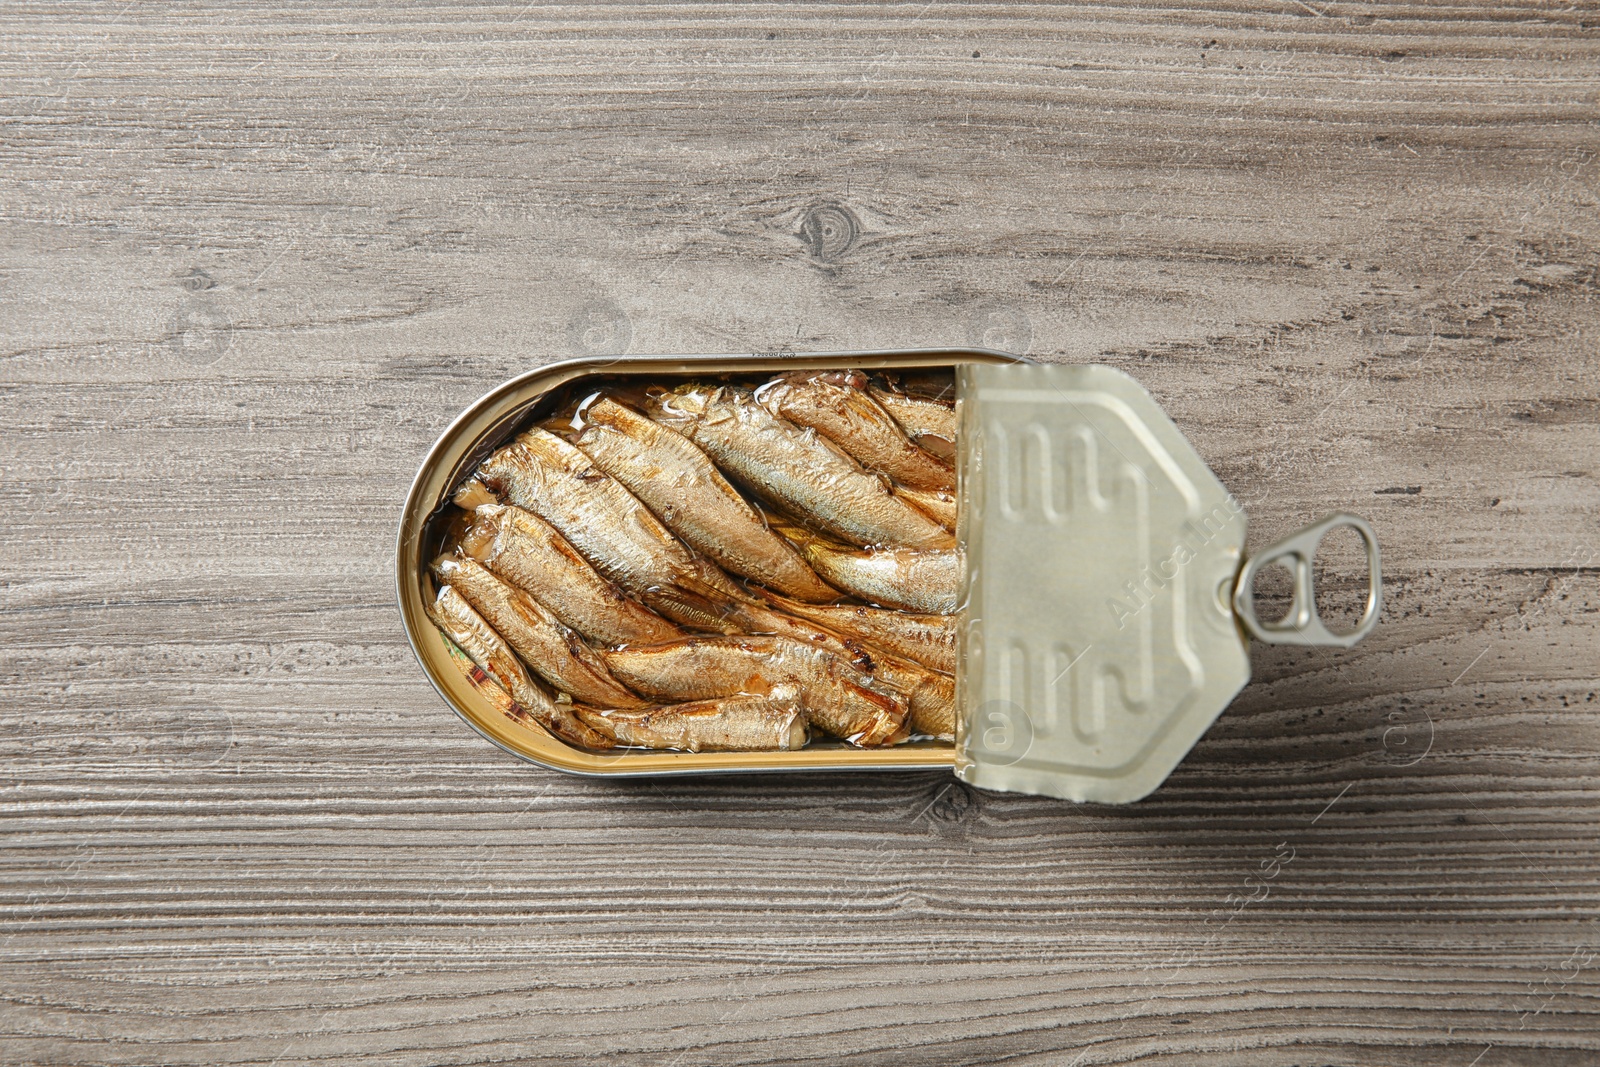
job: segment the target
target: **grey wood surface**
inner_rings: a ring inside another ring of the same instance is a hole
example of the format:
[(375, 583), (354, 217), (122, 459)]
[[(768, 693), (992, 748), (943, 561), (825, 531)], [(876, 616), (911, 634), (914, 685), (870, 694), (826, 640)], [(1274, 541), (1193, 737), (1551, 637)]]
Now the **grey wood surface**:
[[(1587, 4), (1386, 5), (1265, 0), (1252, 4), (417, 7), (11, 3), (0, 9), (0, 363), (4, 876), (0, 891), (0, 1061), (71, 1064), (875, 1063), (1576, 1065), (1600, 1062), (1600, 412), (1599, 11)], [(511, 373), (573, 353), (791, 351), (970, 343), (1124, 368), (1150, 387), (1251, 514), (1254, 546), (1338, 507), (1370, 516), (1386, 550), (1388, 602), (1378, 632), (1350, 653), (1257, 649), (1254, 681), (1159, 793), (1125, 810), (974, 792), (939, 774), (621, 782), (578, 780), (521, 765), (468, 733), (426, 684), (399, 631), (389, 572), (399, 501), (428, 444), (462, 406)]]

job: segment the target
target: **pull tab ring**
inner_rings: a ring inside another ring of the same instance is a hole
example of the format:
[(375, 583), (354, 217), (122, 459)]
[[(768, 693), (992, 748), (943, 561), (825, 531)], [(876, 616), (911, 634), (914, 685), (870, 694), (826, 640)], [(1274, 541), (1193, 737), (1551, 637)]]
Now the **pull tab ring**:
[[(1379, 551), (1374, 531), (1364, 519), (1349, 513), (1334, 513), (1276, 543), (1245, 562), (1234, 585), (1233, 606), (1238, 619), (1255, 639), (1285, 645), (1352, 647), (1375, 627), (1381, 608), (1381, 572)], [(1363, 541), (1367, 555), (1369, 588), (1364, 613), (1354, 629), (1347, 633), (1334, 633), (1326, 627), (1317, 611), (1314, 592), (1312, 563), (1321, 540), (1329, 531), (1342, 526), (1354, 529)], [(1280, 621), (1262, 622), (1256, 614), (1253, 599), (1253, 581), (1260, 568), (1276, 563), (1284, 563), (1293, 574), (1293, 596), (1290, 610)]]

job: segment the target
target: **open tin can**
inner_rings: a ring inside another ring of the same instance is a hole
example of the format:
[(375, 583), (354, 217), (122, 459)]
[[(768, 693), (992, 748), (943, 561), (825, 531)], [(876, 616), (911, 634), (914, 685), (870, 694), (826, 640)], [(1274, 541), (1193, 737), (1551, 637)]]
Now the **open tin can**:
[[(467, 408), (431, 448), (406, 498), (395, 558), (399, 605), (409, 641), (434, 687), (468, 724), (498, 746), (535, 763), (577, 774), (633, 776), (727, 772), (952, 768), (958, 777), (980, 787), (1111, 803), (1133, 802), (1156, 789), (1249, 679), (1248, 641), (1350, 647), (1372, 630), (1382, 605), (1379, 551), (1371, 526), (1354, 515), (1334, 514), (1246, 560), (1247, 519), (1242, 509), (1149, 394), (1128, 375), (1105, 366), (1037, 364), (985, 349), (943, 349), (773, 357), (652, 357), (573, 360), (545, 366), (504, 383)], [(806, 370), (913, 371), (952, 368), (959, 420), (957, 538), (967, 557), (958, 661), (955, 743), (924, 740), (876, 749), (826, 741), (788, 752), (587, 751), (502, 713), (451, 661), (452, 649), (428, 618), (429, 562), (445, 543), (454, 520), (452, 495), (488, 454), (588, 381), (674, 382)], [(1311, 563), (1323, 535), (1340, 525), (1354, 528), (1364, 544), (1369, 574), (1364, 614), (1350, 632), (1330, 632), (1316, 613)], [(1284, 564), (1294, 576), (1289, 613), (1273, 623), (1259, 619), (1251, 600), (1255, 573), (1269, 564)]]

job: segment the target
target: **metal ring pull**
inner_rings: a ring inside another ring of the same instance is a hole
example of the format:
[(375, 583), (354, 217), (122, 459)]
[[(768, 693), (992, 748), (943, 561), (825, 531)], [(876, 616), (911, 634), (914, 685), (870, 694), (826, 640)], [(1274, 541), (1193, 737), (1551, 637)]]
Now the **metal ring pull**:
[[(1349, 648), (1357, 643), (1375, 627), (1381, 608), (1381, 572), (1379, 551), (1374, 531), (1364, 519), (1349, 513), (1335, 513), (1274, 544), (1245, 562), (1234, 585), (1233, 604), (1236, 616), (1254, 638), (1271, 643), (1290, 645), (1318, 645)], [(1314, 592), (1312, 563), (1321, 540), (1330, 530), (1343, 526), (1356, 530), (1365, 545), (1369, 574), (1369, 587), (1364, 613), (1354, 629), (1345, 634), (1328, 630), (1317, 611)], [(1262, 622), (1256, 614), (1253, 599), (1253, 581), (1260, 568), (1276, 563), (1285, 563), (1293, 574), (1293, 598), (1289, 612), (1280, 621)]]

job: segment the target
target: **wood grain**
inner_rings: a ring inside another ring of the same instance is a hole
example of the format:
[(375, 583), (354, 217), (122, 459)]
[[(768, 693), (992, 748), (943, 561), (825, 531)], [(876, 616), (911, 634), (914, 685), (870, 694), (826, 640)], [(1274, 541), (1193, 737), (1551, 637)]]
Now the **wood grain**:
[[(1600, 1057), (1600, 525), (1599, 216), (1595, 165), (1600, 15), (1582, 6), (1261, 4), (540, 6), (8, 5), (1, 13), (0, 503), (7, 515), (0, 617), (4, 773), (0, 1060), (19, 1064), (485, 1063), (1588, 1064)], [(794, 351), (971, 343), (1127, 368), (1155, 393), (1251, 513), (1256, 546), (1336, 507), (1369, 515), (1384, 544), (1388, 599), (1380, 630), (1351, 653), (1257, 649), (1254, 682), (1158, 794), (1126, 810), (974, 792), (939, 774), (607, 783), (517, 765), (460, 726), (423, 681), (399, 630), (388, 569), (402, 492), (432, 438), (462, 406), (507, 375), (576, 352)]]

